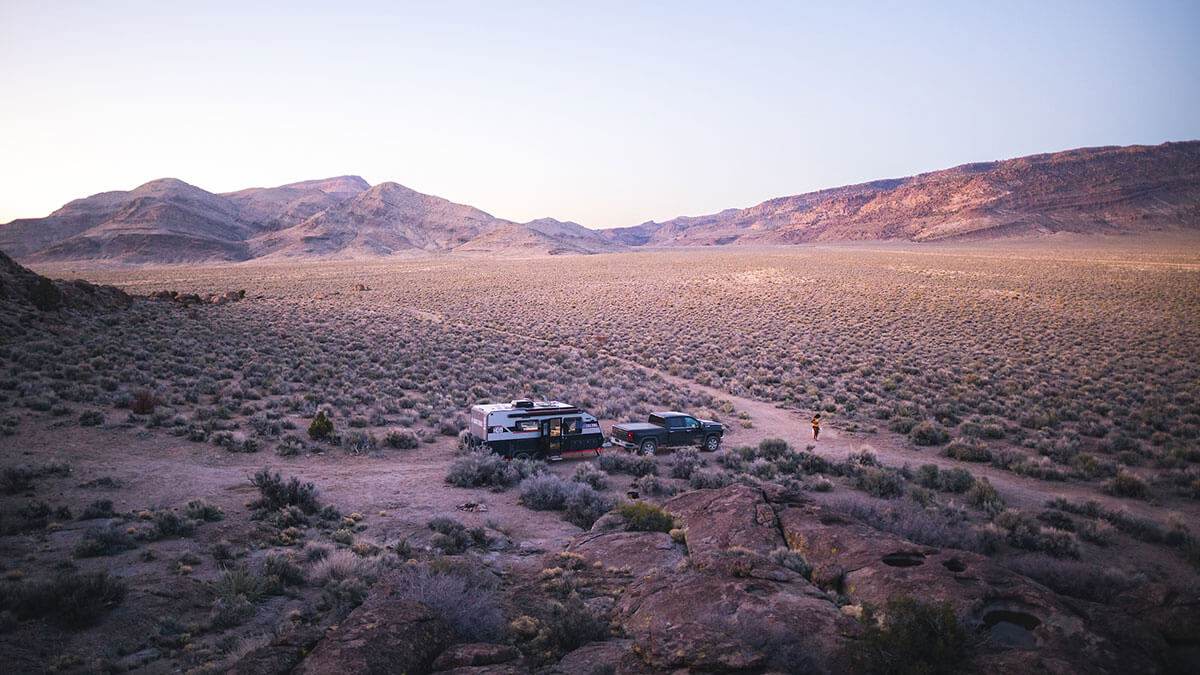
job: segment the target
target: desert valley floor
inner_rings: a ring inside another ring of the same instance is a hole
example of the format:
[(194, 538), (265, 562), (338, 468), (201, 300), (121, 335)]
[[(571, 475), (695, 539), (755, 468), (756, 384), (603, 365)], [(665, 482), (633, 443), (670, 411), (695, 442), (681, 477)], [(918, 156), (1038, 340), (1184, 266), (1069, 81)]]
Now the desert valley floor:
[[(865, 245), (696, 249), (521, 259), (418, 257), (401, 260), (116, 269), (37, 266), (43, 276), (118, 286), (135, 298), (130, 305), (39, 310), (6, 304), (0, 359), (0, 571), (0, 661), (16, 672), (315, 672), (351, 656), (341, 649), (387, 611), (377, 579), (434, 608), (393, 617), (397, 627), (439, 623), (428, 649), (380, 655), (418, 670), (648, 672), (682, 668), (718, 671), (881, 672), (914, 656), (888, 640), (897, 618), (951, 607), (954, 667), (988, 671), (1035, 666), (1054, 672), (1187, 672), (1200, 651), (1200, 244), (1112, 239), (1043, 239), (988, 245)], [(500, 462), (464, 451), (459, 440), (471, 405), (522, 397), (568, 401), (599, 417), (604, 428), (660, 410), (684, 410), (727, 426), (719, 452), (674, 451), (643, 460), (616, 448), (558, 462)], [(319, 410), (334, 422), (333, 434), (316, 440), (307, 432)], [(825, 422), (815, 442), (808, 420), (818, 411)]]

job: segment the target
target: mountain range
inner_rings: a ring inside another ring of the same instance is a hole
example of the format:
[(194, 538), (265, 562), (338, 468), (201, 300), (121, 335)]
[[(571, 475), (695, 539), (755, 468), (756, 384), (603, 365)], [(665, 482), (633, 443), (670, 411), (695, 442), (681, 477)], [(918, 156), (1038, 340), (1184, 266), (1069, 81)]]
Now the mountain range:
[(26, 263), (78, 261), (136, 264), (361, 258), (438, 253), (502, 256), (599, 253), (648, 246), (762, 245), (864, 240), (978, 240), (1062, 232), (1085, 234), (1136, 234), (1157, 231), (1200, 231), (1200, 140), (1151, 146), (1086, 148), (1000, 161), (968, 164), (945, 170), (772, 199), (752, 207), (601, 231), (547, 218), (519, 224), (390, 182), (372, 186), (356, 175), (215, 194), (173, 178), (152, 181), (130, 191), (106, 192), (70, 202), (47, 217), (15, 220), (0, 227), (0, 249)]

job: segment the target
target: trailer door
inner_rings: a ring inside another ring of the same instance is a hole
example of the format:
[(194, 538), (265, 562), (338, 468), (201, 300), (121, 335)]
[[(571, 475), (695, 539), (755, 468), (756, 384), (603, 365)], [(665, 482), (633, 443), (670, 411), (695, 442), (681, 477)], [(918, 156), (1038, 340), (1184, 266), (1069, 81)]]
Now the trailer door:
[(556, 456), (561, 454), (562, 450), (562, 417), (556, 417), (543, 420), (541, 432), (542, 452), (543, 456)]

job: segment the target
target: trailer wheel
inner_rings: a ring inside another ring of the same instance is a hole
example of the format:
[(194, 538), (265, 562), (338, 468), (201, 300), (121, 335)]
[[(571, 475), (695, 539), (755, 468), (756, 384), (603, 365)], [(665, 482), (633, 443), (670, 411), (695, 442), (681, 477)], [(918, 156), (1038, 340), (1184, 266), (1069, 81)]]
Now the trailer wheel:
[(716, 435), (710, 435), (705, 438), (703, 447), (706, 452), (716, 452), (719, 448), (721, 439)]
[(531, 459), (530, 453), (526, 452), (519, 452), (513, 456), (513, 459), (520, 460), (527, 460)]
[(657, 448), (657, 444), (655, 440), (651, 439), (648, 439), (643, 441), (640, 447), (641, 454), (647, 456), (654, 456)]

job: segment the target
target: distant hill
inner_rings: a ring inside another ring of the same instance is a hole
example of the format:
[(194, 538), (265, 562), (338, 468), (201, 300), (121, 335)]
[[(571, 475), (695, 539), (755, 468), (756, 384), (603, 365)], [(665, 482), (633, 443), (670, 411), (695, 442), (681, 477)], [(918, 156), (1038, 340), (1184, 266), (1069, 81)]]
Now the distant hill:
[(604, 235), (629, 246), (769, 244), (865, 240), (977, 240), (1062, 232), (1085, 234), (1134, 234), (1155, 231), (1200, 230), (1200, 141), (1147, 146), (1087, 148), (1002, 161), (972, 164), (905, 178), (878, 181), (769, 200), (752, 207), (604, 231)]
[(344, 176), (267, 188), (252, 188), (224, 194), (211, 193), (175, 179), (158, 179), (130, 191), (107, 192), (70, 202), (46, 218), (16, 220), (0, 227), (0, 249), (25, 263), (83, 261), (119, 264), (161, 264), (207, 262), (232, 262), (256, 259), (285, 260), (367, 258), (406, 254), (454, 253), (514, 256), (557, 253), (584, 254), (620, 250), (626, 246), (576, 224), (543, 219), (526, 225), (496, 218), (478, 209), (414, 191), (392, 182), (372, 186), (358, 176)]
[(24, 263), (89, 261), (110, 264), (156, 264), (269, 260), (350, 259), (437, 253), (498, 256), (601, 253), (642, 246), (705, 246), (871, 240), (980, 240), (1063, 232), (1085, 234), (1133, 234), (1162, 231), (1200, 231), (1200, 140), (1149, 146), (1087, 148), (1002, 161), (969, 164), (946, 170), (773, 199), (752, 207), (604, 231), (547, 218), (521, 224), (497, 218), (476, 208), (417, 192), (391, 181), (372, 186), (354, 175), (215, 194), (175, 179), (154, 180), (131, 191), (106, 192), (70, 202), (45, 218), (21, 219), (0, 226), (0, 249)]

